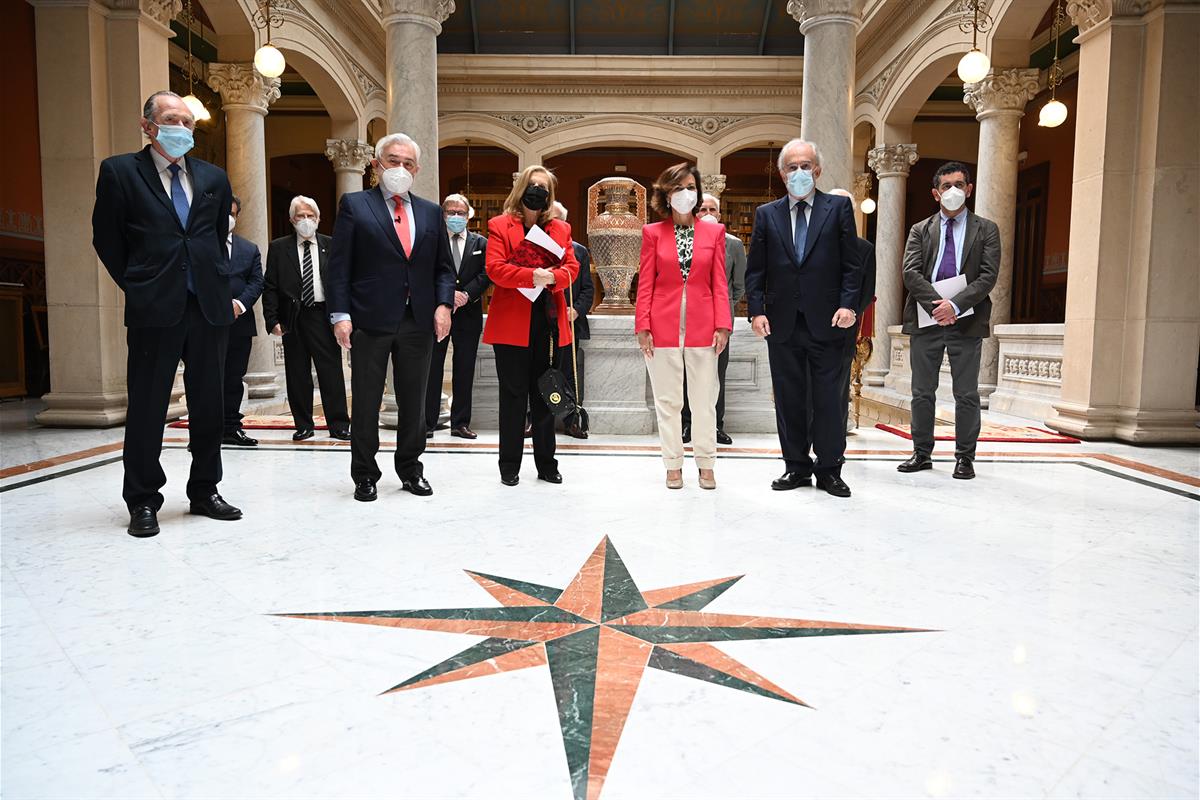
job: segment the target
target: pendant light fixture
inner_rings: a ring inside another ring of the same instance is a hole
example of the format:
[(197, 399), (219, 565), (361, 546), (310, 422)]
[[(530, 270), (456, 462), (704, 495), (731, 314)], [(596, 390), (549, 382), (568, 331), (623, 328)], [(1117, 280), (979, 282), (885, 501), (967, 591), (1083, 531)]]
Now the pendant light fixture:
[(1059, 41), (1065, 18), (1061, 0), (1056, 0), (1055, 12), (1051, 25), (1051, 37), (1054, 41), (1054, 59), (1049, 71), (1047, 80), (1051, 93), (1051, 99), (1040, 109), (1038, 126), (1052, 128), (1060, 126), (1067, 118), (1069, 113), (1066, 105), (1056, 99), (1056, 89), (1063, 81), (1063, 72), (1059, 57)]
[(266, 43), (257, 50), (253, 60), (255, 68), (265, 78), (276, 78), (282, 75), (286, 68), (286, 64), (283, 54), (271, 44), (271, 28), (275, 25), (282, 25), (282, 19), (272, 13), (271, 0), (259, 0), (253, 19), (255, 27), (266, 31)]
[(192, 0), (186, 0), (183, 13), (187, 31), (186, 40), (188, 94), (182, 99), (192, 113), (195, 121), (200, 122), (211, 120), (211, 115), (200, 99), (194, 93), (194, 83), (195, 63), (192, 51), (192, 23), (195, 18), (192, 9)]
[(957, 75), (966, 84), (978, 83), (986, 77), (990, 68), (990, 58), (978, 48), (977, 36), (979, 32), (985, 32), (990, 29), (992, 22), (990, 16), (985, 12), (981, 14), (980, 5), (984, 0), (964, 0), (971, 13), (970, 17), (963, 20), (959, 26), (961, 31), (972, 33), (972, 49), (961, 57), (957, 67)]

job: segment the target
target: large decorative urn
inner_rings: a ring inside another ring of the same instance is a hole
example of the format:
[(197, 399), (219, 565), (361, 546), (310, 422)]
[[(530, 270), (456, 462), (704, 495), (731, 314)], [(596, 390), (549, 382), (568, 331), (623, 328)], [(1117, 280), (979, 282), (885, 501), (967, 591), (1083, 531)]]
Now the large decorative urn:
[[(631, 283), (639, 268), (641, 241), (641, 230), (646, 221), (646, 189), (634, 180), (622, 177), (609, 177), (596, 182), (588, 191), (588, 221), (587, 226), (592, 262), (604, 288), (603, 302), (595, 309), (601, 313), (618, 314), (631, 313), (633, 307), (629, 299)], [(631, 194), (634, 200), (637, 213), (630, 211)]]

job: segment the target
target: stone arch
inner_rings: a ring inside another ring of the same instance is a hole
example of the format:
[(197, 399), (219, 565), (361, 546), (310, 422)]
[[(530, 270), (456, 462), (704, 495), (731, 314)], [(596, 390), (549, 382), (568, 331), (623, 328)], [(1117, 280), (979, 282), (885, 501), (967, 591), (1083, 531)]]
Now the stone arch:
[(644, 146), (696, 160), (712, 149), (704, 138), (672, 123), (626, 115), (597, 115), (551, 128), (545, 133), (530, 141), (540, 158), (544, 159), (578, 149), (609, 146), (617, 147)]
[(469, 138), (472, 144), (488, 145), (498, 147), (516, 155), (521, 159), (528, 149), (528, 139), (515, 131), (512, 127), (491, 116), (474, 113), (454, 113), (438, 118), (438, 148), (462, 144)]
[(790, 139), (800, 135), (800, 127), (798, 118), (781, 115), (772, 115), (752, 118), (732, 126), (715, 139), (712, 145), (718, 162), (727, 155), (749, 147), (764, 146), (773, 141), (778, 147)]

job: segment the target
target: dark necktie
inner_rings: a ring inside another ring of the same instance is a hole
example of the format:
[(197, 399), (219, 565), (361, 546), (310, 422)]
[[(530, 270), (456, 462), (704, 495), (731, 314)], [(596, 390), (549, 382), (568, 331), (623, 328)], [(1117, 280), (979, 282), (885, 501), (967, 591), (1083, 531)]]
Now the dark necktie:
[(452, 238), (452, 249), (455, 269), (457, 273), (460, 268), (463, 255), (462, 248), (462, 237), (457, 235)]
[(954, 230), (955, 218), (948, 218), (946, 222), (945, 237), (945, 245), (935, 281), (939, 281), (955, 277), (957, 273), (957, 262), (955, 249)]
[(801, 200), (795, 204), (796, 219), (795, 223), (794, 244), (797, 261), (802, 263), (804, 256), (806, 243), (808, 222), (804, 212), (807, 207), (807, 201)]
[(302, 297), (303, 305), (307, 307), (315, 305), (315, 294), (313, 274), (313, 264), (311, 252), (311, 241), (306, 239), (303, 244), (302, 281), (303, 285), (302, 290)]
[[(187, 230), (190, 207), (188, 199), (180, 177), (181, 168), (178, 163), (172, 163), (168, 165), (168, 169), (171, 174), (171, 198), (174, 209), (182, 227)], [(190, 261), (185, 260), (186, 276), (186, 283), (189, 293), (195, 293), (190, 265)]]

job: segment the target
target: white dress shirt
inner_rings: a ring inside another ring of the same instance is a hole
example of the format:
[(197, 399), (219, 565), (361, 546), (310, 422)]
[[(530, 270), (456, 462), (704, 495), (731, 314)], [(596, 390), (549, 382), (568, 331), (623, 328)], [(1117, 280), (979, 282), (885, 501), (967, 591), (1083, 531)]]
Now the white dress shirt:
[[(172, 162), (152, 147), (150, 152), (165, 192), (169, 199), (171, 196), (171, 185), (172, 177), (169, 167)], [(177, 162), (181, 168), (179, 174), (181, 182), (190, 207), (193, 196), (193, 188), (186, 157), (182, 157)]]
[(312, 263), (313, 275), (314, 303), (324, 302), (325, 298), (320, 271), (320, 258), (318, 242), (315, 233), (311, 239), (303, 239), (297, 232), (296, 243), (298, 259), (302, 281), (301, 286), (303, 288), (304, 241), (311, 242), (310, 252)]

